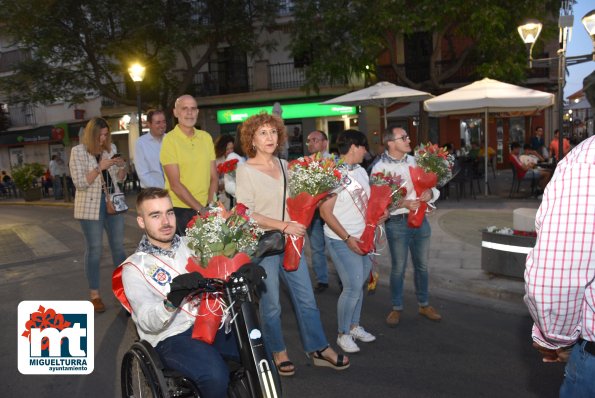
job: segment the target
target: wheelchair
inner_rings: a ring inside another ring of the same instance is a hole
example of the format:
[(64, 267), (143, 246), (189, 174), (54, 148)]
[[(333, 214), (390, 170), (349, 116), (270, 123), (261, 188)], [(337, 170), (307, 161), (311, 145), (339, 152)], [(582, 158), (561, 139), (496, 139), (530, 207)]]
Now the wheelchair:
[[(230, 311), (229, 315), (238, 344), (240, 363), (227, 362), (230, 369), (230, 381), (227, 397), (232, 398), (281, 398), (281, 384), (277, 370), (271, 357), (266, 351), (251, 291), (254, 285), (246, 275), (247, 267), (258, 267), (261, 280), (265, 272), (261, 267), (253, 264), (247, 264), (231, 275), (227, 282), (217, 279), (204, 279), (203, 285), (195, 294), (210, 292), (222, 292), (223, 299), (229, 307)], [(133, 344), (123, 357), (121, 368), (121, 389), (123, 398), (183, 398), (200, 397), (200, 392), (193, 382), (178, 372), (166, 368), (163, 364), (154, 348), (147, 342), (142, 340)]]

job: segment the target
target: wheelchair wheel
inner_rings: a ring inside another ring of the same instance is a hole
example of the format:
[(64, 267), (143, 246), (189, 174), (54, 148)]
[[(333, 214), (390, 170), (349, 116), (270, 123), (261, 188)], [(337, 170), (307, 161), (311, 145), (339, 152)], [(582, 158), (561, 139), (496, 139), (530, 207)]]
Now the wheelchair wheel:
[(143, 343), (139, 342), (134, 344), (128, 352), (124, 356), (121, 369), (121, 376), (122, 398), (169, 398), (167, 386), (164, 376), (151, 356), (150, 352), (144, 347)]

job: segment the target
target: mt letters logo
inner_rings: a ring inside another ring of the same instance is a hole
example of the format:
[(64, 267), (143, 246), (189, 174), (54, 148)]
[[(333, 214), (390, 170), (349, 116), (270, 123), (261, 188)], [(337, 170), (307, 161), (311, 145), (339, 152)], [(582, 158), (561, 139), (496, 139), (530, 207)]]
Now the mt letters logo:
[(88, 301), (22, 301), (18, 307), (18, 369), (23, 374), (90, 374), (94, 367), (94, 312), (92, 303)]

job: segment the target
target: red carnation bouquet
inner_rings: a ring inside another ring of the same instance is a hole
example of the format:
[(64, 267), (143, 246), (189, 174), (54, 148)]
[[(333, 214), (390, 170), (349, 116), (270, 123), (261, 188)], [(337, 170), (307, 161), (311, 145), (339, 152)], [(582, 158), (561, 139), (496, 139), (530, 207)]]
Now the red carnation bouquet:
[(238, 159), (231, 159), (223, 162), (218, 165), (217, 166), (217, 171), (219, 175), (232, 174), (230, 175), (235, 176), (235, 172), (237, 168), (237, 165), (239, 161)]
[(375, 246), (375, 234), (378, 221), (388, 208), (396, 208), (401, 200), (406, 194), (407, 190), (404, 186), (404, 182), (401, 177), (385, 170), (372, 174), (370, 178), (370, 195), (366, 212), (366, 225), (363, 233), (360, 238), (359, 248), (366, 254), (373, 250)]
[[(190, 257), (186, 266), (187, 272), (198, 272), (206, 278), (215, 278), (227, 280), (231, 274), (250, 261), (250, 257), (256, 250), (259, 238), (263, 232), (249, 215), (247, 207), (239, 202), (235, 207), (228, 211), (220, 204), (215, 208), (210, 208), (207, 213), (201, 216), (195, 216), (188, 224), (186, 231), (188, 242), (188, 247), (194, 251), (195, 257)], [(192, 337), (212, 344), (222, 319), (223, 309), (217, 293), (204, 293), (201, 297), (201, 301), (193, 332)]]
[[(324, 157), (319, 153), (311, 156), (301, 157), (289, 163), (289, 177), (288, 181), (289, 193), (287, 200), (287, 211), (292, 221), (297, 222), (309, 227), (316, 209), (320, 201), (326, 197), (334, 189), (340, 185), (341, 174), (337, 169), (338, 162), (332, 157)], [(304, 242), (304, 237), (289, 236), (286, 242), (283, 266), (286, 271), (294, 271), (298, 269)]]

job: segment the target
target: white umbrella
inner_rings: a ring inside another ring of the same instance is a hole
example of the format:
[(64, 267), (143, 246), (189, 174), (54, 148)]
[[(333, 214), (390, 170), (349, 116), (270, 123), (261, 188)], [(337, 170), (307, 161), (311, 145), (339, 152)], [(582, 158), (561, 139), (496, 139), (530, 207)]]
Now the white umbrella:
[[(490, 79), (485, 77), (484, 79), (425, 101), (424, 108), (432, 116), (443, 116), (461, 114), (484, 113), (485, 121), (485, 153), (487, 156), (488, 138), (487, 140), (488, 112), (533, 112), (554, 105), (554, 94), (530, 89)], [(485, 155), (485, 195), (488, 195), (488, 157)]]
[(336, 104), (358, 106), (377, 106), (383, 108), (384, 120), (384, 127), (387, 128), (387, 107), (391, 106), (396, 103), (415, 102), (425, 100), (433, 96), (428, 93), (400, 86), (387, 82), (380, 82), (372, 86), (343, 95), (323, 102), (323, 104)]

